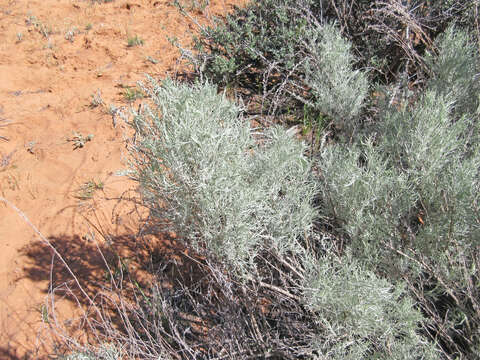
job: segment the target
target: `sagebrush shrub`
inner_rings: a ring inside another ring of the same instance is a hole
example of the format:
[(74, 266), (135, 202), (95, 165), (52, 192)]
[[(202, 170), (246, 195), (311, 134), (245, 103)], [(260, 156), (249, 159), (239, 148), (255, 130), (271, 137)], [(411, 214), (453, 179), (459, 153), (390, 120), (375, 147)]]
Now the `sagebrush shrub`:
[(332, 25), (319, 26), (313, 31), (306, 31), (306, 37), (308, 42), (306, 47), (309, 51), (304, 68), (305, 76), (305, 82), (313, 94), (312, 104), (315, 109), (335, 120), (339, 126), (351, 125), (352, 120), (359, 114), (368, 90), (368, 84), (366, 76), (358, 70), (353, 70), (354, 58), (351, 51), (351, 44), (341, 37), (340, 32)]
[(177, 85), (170, 81), (165, 81), (160, 85), (151, 78), (150, 87), (144, 88), (153, 98), (155, 109), (145, 106), (142, 112), (135, 117), (134, 124), (140, 140), (135, 147), (137, 175), (146, 202), (159, 222), (164, 222), (184, 240), (200, 251), (214, 254), (242, 273), (253, 266), (258, 253), (267, 249), (279, 254), (301, 251), (301, 247), (297, 246), (298, 238), (309, 231), (315, 213), (310, 202), (315, 190), (311, 176), (309, 161), (303, 154), (304, 146), (279, 127), (274, 127), (262, 135), (260, 143), (255, 141), (253, 132), (241, 117), (238, 107), (221, 95), (217, 95), (216, 86), (196, 84), (193, 88), (186, 85)]
[[(326, 102), (331, 104), (319, 111), (331, 110), (335, 117), (347, 104), (357, 110), (365, 95), (364, 71), (368, 70), (372, 78), (381, 83), (394, 83), (402, 76), (407, 75), (421, 83), (426, 74), (425, 51), (435, 51), (433, 40), (452, 23), (476, 31), (479, 44), (480, 35), (475, 17), (479, 6), (477, 0), (431, 1), (425, 3), (392, 1), (306, 0), (255, 0), (240, 8), (236, 8), (224, 18), (214, 18), (210, 26), (202, 27), (199, 36), (195, 38), (193, 49), (181, 49), (182, 53), (194, 64), (198, 75), (207, 77), (223, 87), (241, 88), (247, 100), (259, 102), (261, 110), (270, 114), (284, 114), (292, 111), (301, 113), (304, 105), (310, 107), (316, 102)], [(336, 66), (333, 71), (328, 71), (330, 59)], [(352, 49), (345, 49), (345, 40), (352, 45)], [(357, 71), (362, 68), (362, 72), (352, 72), (352, 65)], [(325, 115), (333, 115), (328, 111)]]
[[(156, 359), (170, 355), (187, 359), (230, 358), (395, 359), (476, 358), (479, 347), (480, 309), (478, 285), (479, 239), (478, 54), (466, 35), (451, 28), (432, 46), (431, 40), (450, 22), (458, 18), (471, 22), (472, 1), (431, 1), (431, 7), (416, 2), (283, 0), (259, 0), (204, 29), (195, 42), (195, 53), (186, 53), (201, 75), (223, 88), (241, 88), (246, 101), (258, 99), (261, 113), (282, 115), (312, 110), (341, 128), (356, 126), (368, 94), (367, 77), (355, 59), (388, 82), (402, 73), (422, 82), (428, 72), (427, 91), (414, 99), (400, 98), (396, 104), (377, 111), (374, 131), (347, 144), (335, 137), (313, 163), (305, 154), (305, 145), (276, 125), (261, 132), (250, 127), (240, 108), (209, 83), (186, 86), (167, 80), (160, 84), (151, 78), (141, 87), (151, 101), (134, 114), (135, 141), (131, 144), (131, 175), (139, 184), (145, 205), (150, 209), (149, 223), (157, 231), (174, 230), (178, 241), (198, 252), (184, 257), (192, 262), (182, 274), (181, 264), (162, 263), (150, 289), (143, 289), (132, 279), (135, 302), (99, 293), (99, 298), (114, 306), (122, 325), (94, 321), (96, 329), (118, 346), (103, 354), (103, 348), (71, 355), (71, 359), (112, 358), (108, 356)], [(167, 290), (162, 287), (163, 279), (174, 284)], [(171, 279), (167, 267), (180, 276)], [(432, 53), (423, 58), (425, 48)]]
[[(141, 87), (151, 97), (153, 106), (144, 106), (141, 112), (135, 114), (133, 125), (136, 131), (136, 142), (132, 147), (134, 178), (139, 181), (146, 205), (151, 209), (152, 219), (162, 230), (171, 229), (177, 233), (179, 239), (206, 256), (210, 274), (205, 274), (214, 290), (229, 301), (216, 301), (211, 292), (199, 294), (196, 285), (182, 287), (181, 301), (170, 299), (169, 308), (173, 308), (172, 314), (189, 309), (208, 318), (214, 323), (208, 349), (214, 353), (227, 346), (233, 354), (259, 354), (284, 353), (290, 356), (336, 359), (379, 357), (385, 359), (410, 359), (413, 353), (419, 359), (433, 358), (431, 349), (418, 334), (421, 316), (400, 286), (395, 288), (386, 280), (378, 277), (351, 258), (340, 259), (332, 252), (324, 252), (330, 241), (313, 236), (312, 227), (317, 214), (313, 206), (318, 189), (314, 182), (310, 159), (305, 156), (305, 146), (280, 127), (272, 127), (264, 132), (254, 132), (242, 117), (239, 109), (209, 84), (180, 85), (168, 80), (160, 84), (149, 78), (149, 85)], [(193, 357), (199, 356), (195, 346), (175, 337), (178, 345)], [(262, 299), (277, 309), (268, 314), (268, 322), (257, 304)], [(259, 332), (268, 339), (269, 351), (265, 350)], [(240, 359), (242, 355), (231, 355)]]
[(344, 125), (351, 123), (358, 114), (367, 92), (367, 81), (364, 73), (353, 69), (355, 63), (350, 44), (343, 39), (338, 28), (321, 17), (317, 17), (319, 4), (314, 1), (284, 0), (263, 0), (250, 3), (243, 9), (238, 9), (232, 14), (227, 16), (225, 22), (217, 19), (212, 26), (203, 28), (199, 37), (195, 39), (195, 53), (188, 56), (202, 75), (224, 86), (245, 88), (261, 98), (261, 111), (270, 114), (278, 114), (288, 111), (301, 111), (302, 107), (306, 106)]
[[(480, 153), (477, 132), (478, 116), (473, 110), (477, 106), (471, 90), (478, 88), (479, 79), (475, 73), (478, 65), (478, 55), (474, 55), (473, 46), (465, 40), (467, 36), (450, 28), (439, 42), (440, 54), (432, 60), (433, 76), (425, 93), (411, 106), (391, 107), (385, 111), (383, 121), (378, 125), (374, 140), (366, 140), (352, 147), (342, 144), (326, 147), (320, 159), (324, 199), (324, 214), (338, 224), (347, 236), (353, 256), (373, 271), (392, 280), (399, 279), (407, 281), (412, 295), (416, 297), (422, 310), (432, 318), (433, 322), (426, 325), (427, 333), (438, 340), (445, 353), (475, 359), (474, 347), (479, 345), (478, 331), (480, 324), (480, 293), (475, 285), (478, 281), (480, 223), (478, 218)], [(474, 105), (464, 102), (466, 96)]]
[(333, 257), (329, 256), (320, 261), (311, 275), (309, 282), (310, 288), (305, 292), (307, 305), (318, 314), (318, 320), (328, 332), (318, 336), (315, 343), (321, 359), (330, 359), (347, 360), (374, 358), (383, 359), (433, 359), (437, 358), (433, 347), (426, 342), (418, 333), (418, 326), (424, 320), (419, 311), (414, 310), (414, 303), (405, 293), (403, 286), (399, 284), (393, 285), (386, 280), (378, 277), (372, 272), (366, 270), (348, 255), (339, 261), (332, 262)]
[(471, 138), (478, 138), (479, 128), (480, 102), (480, 66), (479, 49), (475, 44), (473, 39), (468, 33), (461, 31), (455, 26), (451, 26), (437, 39), (437, 46), (439, 51), (438, 56), (429, 53), (426, 58), (426, 62), (430, 67), (432, 75), (428, 83), (429, 89), (433, 90), (437, 93), (447, 97), (451, 104), (454, 119), (465, 117), (462, 122), (465, 123), (467, 134), (464, 133), (466, 142), (477, 141)]
[(66, 360), (118, 360), (122, 358), (122, 353), (114, 345), (110, 344), (104, 344), (97, 347), (93, 350), (85, 352), (75, 352), (65, 357), (61, 357), (61, 359)]

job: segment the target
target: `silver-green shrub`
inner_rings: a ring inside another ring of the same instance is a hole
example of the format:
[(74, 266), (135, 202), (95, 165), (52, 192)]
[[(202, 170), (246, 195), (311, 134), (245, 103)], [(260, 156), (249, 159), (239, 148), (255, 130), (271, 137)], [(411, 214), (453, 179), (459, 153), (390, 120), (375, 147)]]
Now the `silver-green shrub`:
[(123, 358), (122, 353), (117, 349), (115, 345), (109, 344), (104, 344), (97, 347), (96, 349), (85, 352), (76, 352), (72, 353), (64, 358), (64, 360), (119, 360)]
[(478, 81), (480, 65), (478, 53), (479, 49), (469, 35), (465, 32), (451, 25), (437, 40), (437, 46), (439, 50), (438, 56), (431, 54), (427, 54), (426, 61), (430, 67), (432, 72), (432, 77), (429, 82), (429, 88), (440, 94), (448, 96), (454, 101), (453, 105), (456, 116), (467, 116), (471, 117), (479, 114), (480, 98), (480, 81)]
[(342, 37), (340, 32), (335, 26), (327, 24), (323, 25), (311, 25), (309, 31), (305, 30), (306, 46), (308, 50), (305, 65), (305, 82), (311, 90), (313, 97), (312, 101), (315, 108), (321, 113), (329, 116), (340, 126), (351, 125), (352, 120), (359, 114), (368, 90), (368, 82), (365, 73), (353, 69), (354, 59), (351, 49), (351, 44)]
[(239, 8), (224, 19), (217, 19), (211, 26), (202, 28), (200, 36), (196, 38), (193, 51), (182, 49), (183, 55), (193, 63), (200, 76), (208, 78), (223, 86), (248, 89), (248, 98), (259, 104), (261, 113), (274, 114), (314, 111), (318, 115), (327, 116), (339, 125), (352, 125), (361, 108), (368, 89), (365, 72), (353, 69), (356, 62), (349, 42), (343, 38), (338, 26), (329, 23), (322, 10), (331, 6), (315, 0), (263, 0), (251, 2), (245, 8)]
[(478, 281), (480, 224), (479, 217), (479, 187), (480, 151), (477, 131), (478, 115), (473, 112), (477, 104), (471, 90), (479, 88), (478, 55), (474, 55), (473, 45), (465, 41), (467, 35), (448, 29), (438, 44), (440, 52), (437, 57), (431, 58), (433, 75), (424, 94), (411, 106), (390, 107), (385, 113), (374, 140), (367, 140), (352, 147), (340, 144), (325, 148), (318, 164), (321, 170), (324, 200), (324, 216), (340, 226), (354, 256), (367, 268), (394, 281), (405, 280), (423, 311), (434, 319), (426, 327), (433, 338), (438, 339), (445, 354), (474, 359), (473, 349), (479, 341), (478, 330), (480, 326), (480, 291), (476, 285)]
[(150, 78), (150, 86), (144, 87), (145, 91), (151, 95), (155, 107), (144, 106), (143, 111), (135, 117), (134, 124), (137, 133), (138, 141), (134, 148), (136, 176), (140, 183), (146, 204), (150, 207), (157, 221), (176, 232), (179, 238), (195, 247), (197, 251), (213, 254), (241, 273), (246, 274), (254, 268), (254, 263), (259, 252), (267, 250), (281, 255), (287, 252), (299, 253), (298, 239), (308, 233), (315, 215), (311, 202), (315, 189), (311, 176), (309, 161), (303, 154), (305, 145), (290, 136), (281, 127), (273, 127), (256, 142), (252, 130), (240, 114), (240, 109), (222, 95), (218, 95), (215, 86), (198, 84), (192, 87), (176, 84), (171, 81), (164, 81), (161, 85)]
[[(312, 226), (318, 215), (313, 205), (319, 188), (314, 181), (310, 158), (305, 156), (305, 146), (280, 127), (272, 127), (262, 132), (254, 131), (242, 116), (239, 108), (209, 84), (183, 85), (167, 80), (160, 84), (150, 78), (148, 84), (141, 87), (151, 98), (151, 106), (144, 105), (134, 118), (133, 125), (136, 131), (136, 141), (132, 146), (134, 177), (139, 182), (145, 203), (151, 210), (152, 219), (161, 230), (174, 230), (180, 240), (207, 256), (208, 278), (215, 290), (202, 295), (182, 287), (183, 302), (200, 314), (213, 314), (212, 337), (205, 347), (214, 352), (229, 347), (234, 354), (257, 354), (284, 353), (291, 357), (304, 357), (330, 359), (359, 359), (366, 358), (399, 359), (431, 359), (433, 355), (417, 332), (422, 319), (402, 287), (395, 288), (387, 281), (362, 268), (362, 264), (351, 258), (338, 258), (334, 253), (324, 252), (329, 246), (327, 240), (313, 236)], [(193, 357), (197, 356), (197, 343), (191, 344), (174, 335), (178, 345)], [(170, 313), (170, 327), (175, 326), (175, 313), (183, 310), (181, 302), (171, 302), (169, 308), (176, 309)], [(261, 299), (268, 300), (274, 310), (266, 316), (256, 305)], [(212, 294), (220, 293), (225, 300), (218, 302)]]
[(394, 286), (386, 280), (379, 277), (372, 272), (364, 270), (355, 260), (348, 256), (332, 261), (332, 256), (322, 258), (309, 279), (310, 288), (305, 291), (307, 305), (318, 314), (318, 320), (325, 329), (324, 336), (317, 338), (316, 345), (320, 354), (319, 359), (336, 359), (340, 360), (355, 359), (405, 359), (433, 359), (438, 358), (433, 348), (418, 332), (420, 323), (424, 320), (419, 311), (415, 310), (413, 301), (407, 296), (401, 283)]
[[(398, 225), (398, 220), (403, 218), (410, 210), (411, 206), (416, 200), (415, 194), (411, 190), (411, 186), (408, 182), (408, 176), (388, 166), (382, 153), (376, 150), (370, 140), (351, 148), (344, 147), (340, 145), (328, 147), (322, 154), (322, 159), (320, 165), (322, 173), (322, 189), (324, 201), (323, 212), (329, 217), (343, 230), (341, 236), (347, 236), (349, 240), (349, 245), (357, 259), (369, 268), (382, 269), (389, 264), (390, 250), (383, 245), (384, 241), (401, 237)], [(360, 164), (360, 159), (367, 159), (364, 165)]]

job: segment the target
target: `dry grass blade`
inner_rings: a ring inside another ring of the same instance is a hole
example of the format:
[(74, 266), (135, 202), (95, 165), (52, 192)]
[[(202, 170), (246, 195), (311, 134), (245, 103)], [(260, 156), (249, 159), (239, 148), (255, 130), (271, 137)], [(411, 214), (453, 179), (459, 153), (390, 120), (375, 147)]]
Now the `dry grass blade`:
[[(12, 123), (12, 121), (6, 120), (8, 119), (0, 118), (0, 128), (6, 127)], [(9, 141), (9, 139), (7, 137), (3, 136), (0, 135), (0, 140)]]
[(10, 163), (10, 161), (13, 155), (16, 151), (17, 150), (14, 150), (8, 154), (0, 156), (0, 169), (6, 168)]
[[(8, 200), (0, 196), (0, 202), (2, 202), (15, 211), (34, 232), (41, 240), (45, 245), (47, 245), (60, 260), (63, 264), (72, 277), (82, 294), (87, 299), (90, 304), (94, 304), (94, 302), (81, 285), (77, 277), (73, 272), (68, 264), (63, 257), (52, 244), (38, 229), (34, 224), (32, 224), (24, 212), (19, 209), (12, 203)], [(101, 313), (97, 312), (100, 318), (102, 318)]]
[(368, 28), (391, 39), (395, 43), (402, 49), (407, 59), (413, 63), (425, 69), (425, 65), (421, 54), (419, 54), (416, 48), (416, 43), (422, 43), (428, 49), (433, 48), (433, 42), (424, 29), (425, 25), (421, 23), (421, 19), (415, 16), (415, 9), (406, 6), (396, 2), (384, 2), (382, 1), (375, 4), (375, 6), (370, 17), (371, 23)]

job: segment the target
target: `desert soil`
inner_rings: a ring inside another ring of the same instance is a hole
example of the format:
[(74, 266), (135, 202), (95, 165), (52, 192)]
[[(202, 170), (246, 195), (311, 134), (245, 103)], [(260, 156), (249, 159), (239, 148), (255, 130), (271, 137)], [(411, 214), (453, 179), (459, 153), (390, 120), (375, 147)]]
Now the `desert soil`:
[[(168, 40), (168, 36), (186, 44), (196, 30), (194, 24), (179, 13), (172, 0), (116, 0), (112, 1), (90, 0), (0, 0), (0, 196), (22, 211), (28, 219), (23, 218), (9, 205), (0, 200), (0, 359), (42, 359), (52, 352), (48, 339), (49, 324), (45, 320), (45, 300), (51, 284), (58, 286), (71, 283), (72, 279), (68, 274), (51, 274), (52, 262), (57, 265), (60, 261), (27, 222), (36, 227), (70, 264), (81, 280), (88, 282), (93, 275), (102, 273), (102, 262), (95, 249), (107, 238), (117, 246), (132, 250), (139, 227), (137, 208), (129, 198), (136, 196), (135, 184), (118, 173), (127, 167), (126, 141), (131, 131), (122, 119), (110, 111), (115, 108), (126, 113), (142, 100), (135, 100), (137, 80), (143, 80), (146, 73), (160, 79), (174, 75), (180, 68), (178, 51)], [(198, 9), (195, 14), (200, 20), (209, 14), (228, 12), (233, 0), (212, 0), (204, 10)], [(66, 317), (77, 305), (64, 301), (58, 309)], [(184, 0), (187, 7), (195, 0)], [(128, 46), (128, 38), (134, 43)]]

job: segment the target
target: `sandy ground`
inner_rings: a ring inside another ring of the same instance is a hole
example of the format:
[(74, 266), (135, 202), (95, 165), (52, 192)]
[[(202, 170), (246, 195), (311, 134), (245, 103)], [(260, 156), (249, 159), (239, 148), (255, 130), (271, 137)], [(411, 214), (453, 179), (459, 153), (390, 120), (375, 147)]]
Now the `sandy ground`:
[[(176, 72), (179, 54), (166, 37), (175, 37), (186, 43), (195, 29), (193, 24), (181, 16), (171, 0), (117, 0), (109, 2), (88, 0), (0, 0), (0, 195), (20, 209), (26, 216), (72, 265), (79, 278), (87, 281), (102, 265), (95, 251), (96, 244), (101, 243), (107, 234), (116, 244), (132, 250), (138, 228), (138, 218), (133, 203), (124, 199), (135, 193), (135, 184), (118, 175), (118, 171), (126, 168), (127, 155), (125, 138), (129, 133), (127, 125), (108, 111), (110, 105), (125, 109), (136, 104), (128, 102), (135, 93), (136, 81), (143, 79), (145, 72), (161, 79)], [(19, 214), (0, 201), (0, 359), (46, 359), (48, 326), (44, 321), (45, 299), (49, 289), (52, 264), (52, 252)], [(206, 11), (212, 13), (229, 11), (231, 1), (212, 0)], [(72, 280), (71, 276), (55, 274), (53, 280), (55, 286)], [(144, 43), (128, 47), (128, 40), (136, 37)], [(59, 309), (67, 313), (76, 306), (66, 303)], [(202, 11), (197, 11), (196, 16), (202, 17)]]

